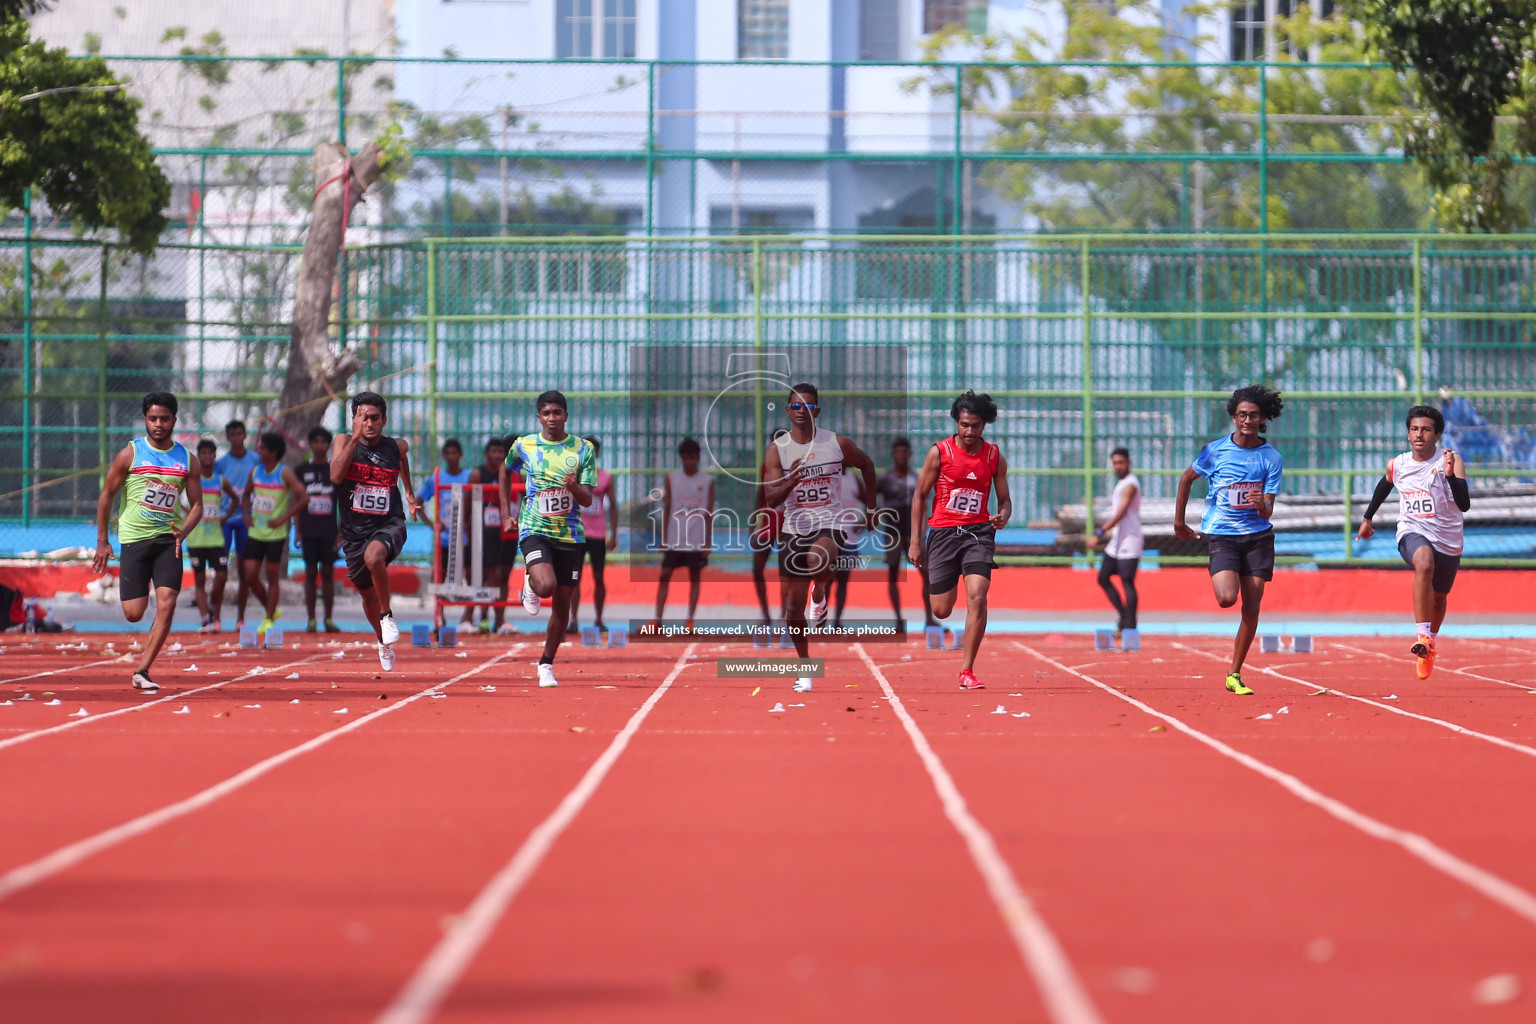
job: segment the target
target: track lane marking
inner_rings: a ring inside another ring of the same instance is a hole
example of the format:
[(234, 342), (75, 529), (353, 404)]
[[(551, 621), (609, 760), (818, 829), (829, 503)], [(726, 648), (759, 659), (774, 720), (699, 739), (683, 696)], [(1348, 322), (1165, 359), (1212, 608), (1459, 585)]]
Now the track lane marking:
[(94, 713), (88, 717), (53, 726), (26, 732), (0, 741), (0, 750), (42, 737), (118, 716), (135, 712), (194, 694), (220, 688), (230, 684), (288, 669), (298, 665), (314, 662), (328, 656), (312, 655), (307, 657), (281, 665), (276, 668), (250, 672), (215, 683), (163, 696), (154, 700), (101, 713)]
[[(1270, 675), (1302, 686), (1325, 689), (1331, 695), (1354, 701), (1409, 718), (1429, 723), (1462, 735), (1477, 739), (1532, 757), (1536, 757), (1536, 749), (1501, 737), (1471, 729), (1445, 720), (1418, 713), (1340, 690), (1330, 684), (1317, 683), (1286, 674), (1276, 669), (1261, 666), (1260, 670)], [(1183, 644), (1175, 643), (1175, 647), (1218, 661), (1227, 661), (1227, 657), (1200, 650)]]
[(1536, 895), (1451, 853), (1424, 836), (1387, 824), (1319, 791), (1296, 777), (1203, 732), (1109, 685), (1075, 670), (1021, 642), (1015, 641), (1019, 649), (1110, 694), (1275, 783), (1304, 802), (1372, 837), (1397, 846), (1431, 867), (1477, 891), (1532, 924), (1536, 924)]
[(104, 851), (209, 805), (255, 781), (281, 766), (377, 719), (481, 672), (514, 655), (525, 645), (520, 643), (469, 670), (269, 757), (195, 794), (63, 847), (0, 875), (0, 901)]
[[(1465, 668), (1441, 668), (1440, 671), (1455, 673), (1525, 691), (1536, 689), (1536, 683), (1528, 684), (1522, 684), (1500, 679), (1474, 672), (1472, 668), (1484, 666), (1479, 665)], [(1393, 661), (1399, 660), (1387, 654), (1346, 644), (1338, 643), (1338, 647), (1358, 653)]]
[(686, 647), (666, 676), (553, 811), (533, 829), (511, 858), (482, 888), (446, 935), (441, 938), (402, 989), (376, 1019), (376, 1024), (420, 1024), (430, 1019), (476, 957), (520, 891), (532, 877), (557, 840), (587, 804), (656, 704), (689, 665), (689, 656), (699, 645), (693, 642)]
[(939, 797), (946, 817), (960, 834), (1037, 987), (1051, 1017), (1058, 1024), (1104, 1024), (1057, 939), (1024, 892), (988, 830), (972, 814), (953, 779), (896, 692), (861, 643), (852, 646), (878, 681), (886, 698), (902, 724)]
[(85, 668), (97, 667), (120, 662), (127, 655), (119, 655), (112, 658), (76, 665), (72, 665), (52, 670), (43, 671), (4, 680), (0, 680), (0, 685), (8, 685), (31, 679), (47, 677), (76, 671)]

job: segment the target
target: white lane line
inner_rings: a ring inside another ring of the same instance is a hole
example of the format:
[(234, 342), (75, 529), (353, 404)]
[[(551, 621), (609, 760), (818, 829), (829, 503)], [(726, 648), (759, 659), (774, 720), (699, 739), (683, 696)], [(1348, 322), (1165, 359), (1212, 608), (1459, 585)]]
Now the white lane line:
[(429, 1020), (472, 962), (522, 888), (526, 885), (563, 832), (567, 829), (594, 794), (655, 705), (687, 667), (689, 656), (698, 645), (688, 644), (669, 673), (546, 819), (535, 827), (509, 861), (488, 882), (418, 968), (405, 986), (376, 1020), (376, 1024), (419, 1024)]
[[(1481, 732), (1441, 719), (1409, 711), (1399, 707), (1342, 691), (1330, 684), (1318, 683), (1292, 676), (1272, 668), (1261, 666), (1260, 670), (1272, 676), (1314, 689), (1326, 689), (1328, 694), (1368, 705), (1388, 712), (1435, 725), (1459, 734), (1484, 741), (1532, 757), (1536, 757), (1536, 749), (1501, 737)], [(1176, 643), (1175, 646), (1195, 654), (1220, 661), (1227, 661), (1226, 657)]]
[(265, 759), (193, 795), (58, 849), (38, 859), (13, 869), (0, 876), (0, 900), (63, 871), (95, 855), (207, 806), (257, 780), (279, 767), (373, 721), (478, 673), (516, 654), (524, 644), (520, 643), (467, 671)]
[(215, 689), (248, 679), (277, 672), (326, 657), (322, 655), (313, 655), (281, 665), (276, 668), (248, 672), (242, 675), (188, 690), (175, 692), (151, 701), (89, 716), (58, 725), (23, 733), (0, 741), (1, 750), (35, 739), (122, 715), (140, 711), (169, 701), (182, 699), (193, 694)]
[(115, 656), (113, 658), (69, 666), (53, 670), (43, 671), (4, 680), (0, 680), (0, 685), (8, 685), (27, 680), (46, 677), (73, 672), (83, 669), (116, 663), (122, 660), (122, 656)]
[(1022, 889), (987, 829), (972, 815), (955, 782), (894, 689), (861, 643), (852, 647), (874, 675), (910, 739), (935, 788), (946, 816), (961, 836), (1038, 988), (1052, 1020), (1060, 1024), (1102, 1024), (1103, 1019), (1087, 994), (1059, 942)]
[[(1437, 666), (1437, 671), (1455, 673), (1474, 678), (1525, 691), (1536, 689), (1536, 683), (1530, 684), (1521, 684), (1473, 672), (1470, 668), (1450, 668)], [(1402, 659), (1380, 652), (1345, 644), (1336, 644), (1342, 649), (1399, 663)]]
[(1080, 673), (1021, 642), (1014, 642), (1021, 650), (1116, 697), (1279, 785), (1296, 797), (1370, 836), (1397, 846), (1433, 868), (1479, 892), (1532, 924), (1536, 924), (1536, 895), (1447, 851), (1424, 836), (1389, 825), (1319, 791), (1297, 778), (1196, 729), (1173, 716), (1160, 711), (1098, 680)]

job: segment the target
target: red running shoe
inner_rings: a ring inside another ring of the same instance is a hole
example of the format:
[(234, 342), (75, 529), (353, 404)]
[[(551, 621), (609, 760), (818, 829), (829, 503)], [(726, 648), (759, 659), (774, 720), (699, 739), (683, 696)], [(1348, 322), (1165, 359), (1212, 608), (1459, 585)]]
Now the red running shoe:
[(959, 688), (963, 690), (974, 690), (985, 689), (985, 685), (977, 678), (973, 671), (969, 669), (965, 669), (960, 672), (959, 677)]

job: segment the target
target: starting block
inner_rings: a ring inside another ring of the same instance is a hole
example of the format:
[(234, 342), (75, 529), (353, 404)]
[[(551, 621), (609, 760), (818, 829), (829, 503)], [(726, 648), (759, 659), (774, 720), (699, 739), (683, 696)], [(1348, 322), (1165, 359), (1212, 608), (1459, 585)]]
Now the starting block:
[(431, 644), (431, 635), (432, 631), (430, 626), (425, 624), (415, 624), (411, 626), (411, 643), (413, 647), (429, 647)]
[(628, 639), (627, 627), (619, 626), (609, 628), (608, 645), (610, 648), (621, 647), (627, 647), (627, 637)]
[(1124, 629), (1122, 635), (1122, 652), (1139, 651), (1141, 647), (1139, 634), (1139, 630), (1134, 628)]
[(1313, 653), (1313, 637), (1309, 635), (1284, 636), (1274, 635), (1260, 635), (1261, 653)]
[(253, 648), (257, 647), (257, 630), (255, 626), (245, 626), (240, 629), (238, 644), (242, 648)]
[(963, 648), (964, 642), (964, 630), (957, 630), (948, 633), (948, 638), (950, 641), (950, 649), (955, 650), (959, 650)]
[(447, 648), (448, 647), (457, 647), (457, 631), (455, 626), (445, 625), (439, 628), (438, 635), (439, 646)]
[(284, 647), (285, 641), (284, 632), (282, 628), (275, 626), (271, 626), (267, 631), (265, 635), (264, 647), (271, 649), (280, 649)]
[(925, 640), (927, 649), (934, 650), (942, 649), (944, 645), (944, 630), (938, 626), (930, 626), (925, 628)]
[(1097, 651), (1114, 651), (1114, 639), (1112, 630), (1104, 629), (1097, 629), (1094, 635), (1094, 649)]
[(600, 646), (600, 630), (595, 626), (583, 626), (580, 630), (581, 647), (595, 647)]

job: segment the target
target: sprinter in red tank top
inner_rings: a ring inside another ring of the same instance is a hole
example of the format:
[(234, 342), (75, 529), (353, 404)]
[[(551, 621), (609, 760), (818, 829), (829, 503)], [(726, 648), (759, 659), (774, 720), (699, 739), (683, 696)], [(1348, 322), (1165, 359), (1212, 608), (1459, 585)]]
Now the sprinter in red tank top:
[[(956, 423), (956, 435), (931, 447), (925, 459), (913, 498), (912, 522), (922, 522), (929, 493), (934, 492), (933, 514), (929, 519), (925, 553), (922, 532), (914, 529), (909, 554), (913, 564), (927, 569), (929, 605), (934, 616), (945, 620), (954, 608), (959, 580), (964, 577), (967, 595), (967, 615), (959, 687), (966, 690), (984, 688), (972, 669), (986, 627), (987, 599), (995, 549), (995, 531), (1003, 527), (1011, 516), (1012, 505), (1006, 477), (1006, 462), (996, 446), (983, 440), (984, 427), (996, 420), (997, 408), (991, 397), (968, 391), (954, 401), (950, 414)], [(997, 511), (989, 514), (989, 494), (994, 488), (997, 493)]]

